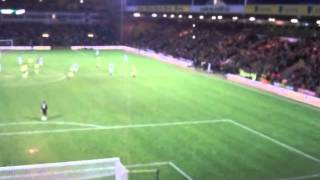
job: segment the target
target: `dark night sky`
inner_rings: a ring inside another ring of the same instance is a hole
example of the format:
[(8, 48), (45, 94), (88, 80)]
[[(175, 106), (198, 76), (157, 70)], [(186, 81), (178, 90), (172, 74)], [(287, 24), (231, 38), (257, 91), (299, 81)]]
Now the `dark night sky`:
[[(128, 4), (131, 5), (138, 5), (143, 4), (147, 5), (168, 4), (191, 4), (191, 1), (193, 0), (127, 0)], [(250, 3), (270, 4), (319, 4), (320, 6), (320, 0), (247, 0), (249, 4)], [(223, 0), (228, 4), (243, 4), (244, 2), (244, 0)], [(212, 0), (194, 0), (195, 4), (204, 4), (212, 2)]]

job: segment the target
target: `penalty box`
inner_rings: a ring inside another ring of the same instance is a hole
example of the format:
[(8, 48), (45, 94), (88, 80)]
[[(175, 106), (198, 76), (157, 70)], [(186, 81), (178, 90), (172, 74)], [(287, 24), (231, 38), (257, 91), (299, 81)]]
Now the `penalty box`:
[[(161, 123), (138, 124), (124, 125), (120, 125), (108, 126), (92, 124), (77, 123), (67, 122), (47, 122), (50, 124), (61, 125), (71, 127), (71, 128), (56, 129), (46, 130), (45, 129), (41, 130), (16, 131), (8, 132), (0, 132), (0, 138), (6, 138), (14, 136), (44, 134), (70, 133), (80, 132), (105, 131), (111, 130), (132, 129), (150, 128), (171, 127), (188, 126), (197, 127), (197, 125), (205, 125), (222, 124), (232, 126), (242, 130), (250, 135), (255, 135), (255, 136), (270, 142), (275, 145), (279, 146), (288, 151), (308, 160), (312, 161), (317, 164), (320, 163), (319, 159), (305, 152), (287, 144), (267, 135), (245, 125), (233, 120), (227, 119), (222, 119), (218, 120), (214, 120), (192, 121), (180, 121)], [(23, 126), (28, 124), (37, 125), (41, 125), (48, 123), (39, 122), (23, 122), (19, 123), (6, 123), (0, 124), (0, 129), (8, 127), (17, 126)]]

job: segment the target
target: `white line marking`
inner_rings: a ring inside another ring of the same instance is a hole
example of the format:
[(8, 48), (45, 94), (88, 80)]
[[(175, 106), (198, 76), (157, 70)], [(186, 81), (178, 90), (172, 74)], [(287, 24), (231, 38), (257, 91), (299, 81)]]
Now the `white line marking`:
[[(87, 131), (108, 130), (131, 129), (138, 128), (157, 127), (178, 126), (187, 125), (208, 124), (219, 123), (228, 122), (241, 128), (259, 136), (272, 142), (290, 151), (298, 154), (306, 158), (314, 161), (318, 163), (320, 163), (320, 159), (317, 158), (300, 150), (293, 147), (268, 136), (264, 134), (246, 126), (235, 121), (226, 119), (223, 119), (219, 120), (215, 120), (193, 121), (189, 121), (173, 122), (161, 123), (143, 124), (129, 125), (107, 126), (93, 125), (93, 127), (87, 128), (62, 129), (48, 130), (27, 131), (13, 132), (8, 132), (0, 133), (0, 137), (3, 136), (25, 135), (44, 134), (61, 133), (66, 132)], [(83, 125), (87, 126), (87, 123)]]
[(188, 180), (193, 180), (190, 176), (181, 169), (176, 165), (172, 162), (169, 162), (169, 165), (177, 171)]
[(229, 122), (230, 120), (223, 119), (221, 120), (214, 120), (194, 121), (186, 121), (176, 122), (158, 123), (144, 124), (128, 125), (108, 126), (97, 127), (87, 128), (73, 128), (65, 129), (45, 130), (25, 131), (12, 132), (8, 132), (0, 133), (0, 137), (3, 136), (27, 135), (41, 134), (45, 134), (62, 133), (66, 132), (87, 131), (94, 131), (109, 130), (130, 129), (140, 128), (155, 127), (179, 126), (186, 125), (208, 124), (220, 123), (225, 122)]
[[(90, 175), (90, 177), (76, 177), (77, 180), (86, 180), (101, 179), (107, 179), (110, 177), (106, 178), (106, 177), (111, 175), (109, 174), (102, 174), (104, 173), (100, 174)], [(60, 178), (63, 179), (67, 179), (65, 178)], [(112, 176), (114, 176), (113, 174)]]
[(126, 168), (130, 168), (145, 167), (160, 166), (168, 165), (170, 162), (155, 162), (151, 163), (138, 164), (126, 165), (125, 166)]
[(129, 173), (137, 174), (140, 173), (153, 173), (157, 172), (157, 169), (143, 169), (139, 170), (130, 170)]
[(299, 180), (310, 179), (320, 177), (320, 173), (316, 174), (308, 175), (304, 176), (294, 177), (287, 178), (275, 179), (278, 180)]
[[(250, 132), (258, 136), (268, 140), (290, 151), (298, 154), (306, 158), (314, 161), (320, 164), (320, 159), (317, 158), (304, 152), (286, 144), (268, 136), (251, 128), (233, 120), (225, 119), (215, 120), (193, 121), (170, 122), (164, 123), (141, 124), (131, 125), (105, 126), (100, 125), (68, 122), (30, 122), (12, 123), (8, 123), (0, 124), (0, 127), (11, 126), (29, 125), (36, 124), (36, 125), (41, 124), (41, 125), (46, 124), (71, 125), (84, 126), (89, 128), (58, 129), (54, 130), (23, 131), (17, 132), (12, 132), (0, 133), (0, 136), (26, 135), (40, 134), (57, 133), (70, 132), (81, 131), (104, 130), (132, 129), (135, 128), (158, 127), (174, 126), (191, 125), (204, 124), (223, 123), (230, 123)], [(169, 165), (176, 170), (181, 174), (188, 180), (192, 180), (192, 178), (178, 167), (172, 162), (154, 162), (156, 163), (142, 164), (129, 165), (125, 167), (131, 168), (140, 167)], [(282, 179), (280, 180), (296, 180), (312, 178), (316, 177), (320, 177), (320, 173), (312, 175)]]
[(72, 122), (65, 122), (51, 121), (41, 122), (29, 121), (27, 122), (18, 122), (6, 123), (2, 123), (1, 122), (0, 127), (15, 126), (33, 125), (66, 125), (75, 126), (92, 127), (99, 128), (106, 127), (104, 126), (93, 124), (82, 123)]
[[(170, 166), (180, 174), (184, 177), (189, 180), (193, 180), (189, 175), (175, 164), (173, 162), (169, 161), (170, 162), (157, 162), (141, 164), (126, 165), (125, 167), (128, 168), (146, 167), (163, 166), (168, 165)], [(131, 172), (132, 172), (132, 170), (128, 171)]]
[(317, 158), (304, 152), (286, 144), (268, 136), (264, 134), (246, 126), (238, 122), (231, 120), (229, 122), (250, 132), (257, 135), (274, 143), (290, 151), (298, 154), (306, 158), (316, 162), (319, 163), (320, 163), (320, 159)]
[(47, 130), (43, 130), (27, 131), (12, 132), (8, 132), (0, 133), (0, 137), (3, 136), (10, 136), (23, 135), (27, 135), (44, 134), (52, 134), (59, 133), (74, 132), (85, 131), (98, 130), (102, 130), (98, 128), (70, 128), (68, 129), (63, 129)]

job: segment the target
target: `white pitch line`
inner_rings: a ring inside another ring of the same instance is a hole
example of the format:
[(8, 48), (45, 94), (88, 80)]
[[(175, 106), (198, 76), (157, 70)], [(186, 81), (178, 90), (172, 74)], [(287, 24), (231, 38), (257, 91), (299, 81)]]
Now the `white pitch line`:
[(157, 169), (144, 169), (140, 170), (131, 170), (128, 172), (134, 174), (143, 173), (153, 173), (157, 172)]
[(194, 121), (190, 121), (172, 122), (162, 123), (142, 124), (130, 125), (108, 126), (104, 126), (100, 127), (99, 125), (94, 125), (99, 127), (84, 128), (64, 129), (46, 130), (28, 131), (12, 132), (8, 132), (0, 133), (0, 137), (3, 136), (27, 135), (42, 134), (62, 133), (66, 132), (87, 131), (108, 130), (131, 129), (139, 128), (156, 127), (179, 126), (185, 125), (208, 124), (227, 122), (228, 122), (250, 132), (270, 141), (290, 151), (298, 154), (306, 158), (314, 161), (318, 163), (320, 163), (320, 159), (317, 158), (300, 150), (293, 147), (268, 136), (264, 134), (246, 126), (235, 121), (226, 119), (223, 119), (219, 120), (214, 120)]
[(264, 134), (246, 126), (238, 122), (231, 120), (229, 122), (237, 126), (250, 132), (259, 136), (276, 144), (290, 151), (300, 155), (315, 162), (320, 163), (320, 159), (317, 158), (300, 150), (295, 148), (280, 141), (270, 137)]
[(163, 162), (159, 162), (145, 163), (139, 164), (125, 165), (126, 168), (132, 168), (145, 167), (160, 166), (168, 165), (170, 162), (165, 161)]
[(320, 177), (320, 173), (316, 174), (308, 175), (304, 176), (294, 177), (287, 178), (275, 179), (278, 180), (300, 180), (311, 179), (315, 178)]
[(64, 129), (46, 130), (42, 130), (26, 131), (12, 132), (8, 132), (0, 133), (0, 137), (3, 136), (10, 136), (23, 135), (27, 135), (44, 134), (54, 134), (58, 133), (75, 132), (85, 131), (98, 130), (102, 130), (98, 128), (70, 128), (68, 129)]
[(74, 128), (64, 129), (44, 130), (25, 131), (11, 132), (6, 132), (0, 133), (0, 137), (3, 136), (27, 135), (41, 134), (45, 134), (62, 133), (67, 132), (88, 131), (96, 131), (109, 130), (130, 129), (142, 128), (153, 127), (158, 127), (179, 126), (187, 125), (208, 124), (212, 124), (216, 123), (229, 122), (230, 120), (223, 119), (221, 120), (214, 120), (194, 121), (185, 121), (177, 122), (157, 123), (146, 124), (126, 125), (108, 126), (85, 128)]
[(93, 124), (82, 123), (72, 122), (65, 122), (51, 121), (41, 122), (29, 121), (27, 122), (20, 122), (4, 123), (0, 123), (0, 127), (15, 126), (33, 125), (65, 125), (75, 126), (92, 127), (99, 128), (106, 127), (104, 126)]
[(169, 165), (177, 171), (188, 180), (193, 180), (190, 176), (181, 169), (176, 165), (172, 162), (169, 162)]
[[(109, 179), (110, 177), (110, 175), (113, 177), (114, 177), (114, 172), (113, 174), (107, 174), (105, 173), (103, 174), (104, 173), (100, 174), (90, 175), (90, 177), (78, 177), (75, 179), (80, 180), (85, 180), (100, 179)], [(61, 179), (65, 179), (67, 178), (63, 178)]]
[[(168, 162), (164, 161), (165, 162), (157, 162), (141, 164), (126, 165), (125, 167), (128, 168), (133, 168), (146, 167), (163, 166), (169, 165), (170, 166), (180, 174), (184, 177), (189, 180), (193, 180), (189, 175), (175, 164), (173, 162), (169, 161)], [(132, 170), (128, 171), (131, 172), (132, 172)]]

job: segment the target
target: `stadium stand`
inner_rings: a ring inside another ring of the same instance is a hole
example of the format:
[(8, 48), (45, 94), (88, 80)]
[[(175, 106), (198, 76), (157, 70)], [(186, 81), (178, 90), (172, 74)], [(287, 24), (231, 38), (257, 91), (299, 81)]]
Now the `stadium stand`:
[[(116, 40), (116, 36), (114, 30), (110, 28), (106, 29), (103, 25), (82, 25), (62, 24), (48, 25), (40, 23), (0, 23), (0, 29), (1, 39), (14, 39), (14, 45), (24, 46), (27, 45), (44, 45), (61, 46), (65, 47), (73, 45), (97, 45), (114, 44)], [(49, 37), (47, 38), (42, 37), (43, 32), (49, 34)], [(93, 34), (93, 37), (88, 37), (88, 34)]]
[[(149, 28), (143, 30), (127, 42), (129, 45), (145, 49), (150, 49), (173, 56), (193, 60), (196, 67), (207, 69), (208, 64), (211, 64), (215, 72), (232, 73), (237, 73), (241, 70), (248, 72), (257, 74), (259, 80), (273, 83), (276, 82), (291, 86), (296, 90), (306, 89), (316, 92), (319, 97), (320, 93), (319, 78), (320, 66), (320, 46), (319, 33), (316, 28), (299, 28), (282, 26), (282, 27), (263, 25), (235, 23), (208, 23), (204, 22), (195, 24), (197, 27), (192, 27), (192, 23), (188, 22), (176, 22), (165, 20), (158, 21), (152, 20), (148, 22), (154, 25), (142, 25)], [(162, 27), (166, 27), (163, 31), (158, 31)]]
[(13, 8), (18, 9), (22, 8), (27, 10), (30, 11), (30, 10), (35, 11), (33, 10), (40, 11), (79, 11), (83, 12), (84, 11), (90, 11), (105, 10), (108, 6), (105, 5), (109, 2), (102, 0), (81, 0), (83, 1), (75, 0), (27, 0), (29, 1), (19, 0), (12, 1), (8, 0), (10, 1), (0, 1), (0, 7), (3, 8)]
[[(74, 45), (98, 45), (115, 44), (119, 37), (119, 22), (118, 24), (119, 18), (117, 14), (120, 4), (114, 0), (107, 1), (101, 0), (32, 0), (28, 1), (20, 0), (14, 1), (0, 1), (0, 9), (25, 9), (25, 13), (21, 15), (9, 14), (4, 14), (0, 13), (0, 39), (12, 39), (15, 46), (38, 45), (47, 45), (68, 47)], [(48, 34), (50, 37), (43, 37), (43, 34)]]

